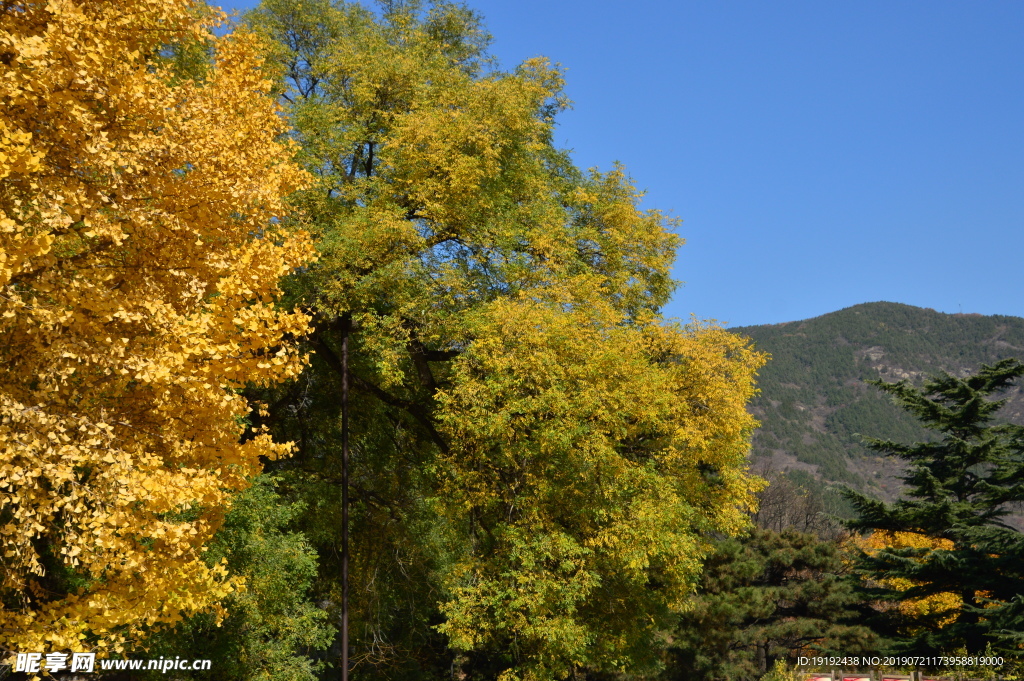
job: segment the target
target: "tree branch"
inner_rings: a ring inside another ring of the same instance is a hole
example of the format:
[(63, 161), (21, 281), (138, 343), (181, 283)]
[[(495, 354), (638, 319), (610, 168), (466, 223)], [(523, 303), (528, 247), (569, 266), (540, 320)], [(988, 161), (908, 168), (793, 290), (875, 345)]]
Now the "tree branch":
[[(371, 394), (386, 404), (404, 410), (426, 430), (430, 437), (444, 453), (449, 453), (449, 447), (430, 419), (429, 414), (423, 405), (407, 400), (393, 396), (371, 382), (359, 376), (350, 370), (349, 374), (353, 383), (362, 390)], [(309, 337), (317, 352), (335, 372), (341, 375), (342, 371), (341, 359), (323, 338), (319, 329)]]

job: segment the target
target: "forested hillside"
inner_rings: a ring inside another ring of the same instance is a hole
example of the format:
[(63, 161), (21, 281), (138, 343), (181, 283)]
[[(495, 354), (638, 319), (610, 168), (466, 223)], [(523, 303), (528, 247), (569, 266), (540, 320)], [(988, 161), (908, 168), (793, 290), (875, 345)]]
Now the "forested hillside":
[[(753, 339), (757, 348), (771, 354), (771, 360), (758, 376), (759, 393), (751, 407), (762, 424), (753, 437), (753, 456), (757, 467), (788, 471), (791, 477), (805, 484), (814, 479), (847, 484), (883, 499), (892, 500), (899, 490), (896, 464), (866, 451), (861, 435), (907, 441), (928, 437), (909, 415), (893, 406), (889, 398), (866, 382), (872, 380), (907, 380), (918, 386), (925, 377), (942, 370), (960, 377), (1006, 357), (1024, 357), (1024, 318), (970, 314), (947, 314), (903, 304), (879, 302), (862, 304), (811, 319), (773, 325), (741, 327), (732, 330)], [(1008, 394), (1009, 402), (1000, 417), (1024, 424), (1024, 397), (1017, 388)]]

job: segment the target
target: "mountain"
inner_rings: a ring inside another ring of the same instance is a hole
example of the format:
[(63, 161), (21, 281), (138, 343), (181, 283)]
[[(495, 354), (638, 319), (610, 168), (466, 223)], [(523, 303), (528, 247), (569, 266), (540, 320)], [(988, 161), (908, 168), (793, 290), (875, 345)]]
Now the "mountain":
[[(759, 375), (760, 393), (751, 408), (762, 424), (753, 437), (754, 470), (783, 473), (808, 490), (830, 490), (829, 483), (845, 484), (889, 502), (900, 493), (901, 464), (873, 454), (863, 446), (861, 435), (903, 441), (923, 440), (930, 435), (867, 381), (881, 379), (888, 381), (907, 380), (916, 385), (939, 370), (964, 377), (981, 367), (1007, 357), (1024, 358), (1024, 317), (948, 314), (897, 303), (879, 302), (859, 305), (803, 321), (729, 329), (751, 338), (758, 349), (769, 352), (772, 358)], [(1024, 395), (1019, 386), (1003, 395), (1010, 400), (999, 416), (1014, 423), (1024, 423)]]

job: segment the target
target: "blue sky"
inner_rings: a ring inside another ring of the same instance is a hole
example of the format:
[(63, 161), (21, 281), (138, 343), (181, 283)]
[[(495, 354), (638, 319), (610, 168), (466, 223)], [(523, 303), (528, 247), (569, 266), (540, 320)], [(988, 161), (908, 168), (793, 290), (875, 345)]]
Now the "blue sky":
[[(581, 166), (606, 168), (621, 160), (637, 183), (648, 191), (644, 206), (666, 210), (683, 219), (676, 277), (684, 282), (665, 311), (668, 316), (714, 318), (733, 326), (803, 319), (867, 301), (888, 300), (953, 312), (1024, 315), (1024, 3), (1015, 1), (744, 1), (478, 0), (467, 4), (481, 13), (495, 39), (493, 51), (506, 69), (539, 54), (563, 64), (574, 109), (561, 116), (557, 138)], [(221, 2), (225, 9), (247, 9), (256, 2)]]

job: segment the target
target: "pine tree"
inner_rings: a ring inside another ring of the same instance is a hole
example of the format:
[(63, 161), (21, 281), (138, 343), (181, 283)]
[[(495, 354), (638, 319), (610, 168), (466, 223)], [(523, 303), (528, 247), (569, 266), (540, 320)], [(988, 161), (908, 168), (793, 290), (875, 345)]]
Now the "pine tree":
[[(906, 382), (874, 383), (939, 437), (932, 441), (907, 444), (869, 439), (869, 446), (875, 451), (904, 460), (910, 468), (903, 478), (907, 488), (904, 499), (890, 505), (850, 491), (846, 493), (859, 515), (849, 526), (859, 532), (876, 531), (915, 533), (929, 539), (951, 542), (950, 548), (891, 548), (860, 557), (864, 574), (878, 585), (872, 592), (881, 600), (897, 601), (930, 597), (940, 594), (957, 594), (960, 602), (948, 608), (910, 614), (897, 608), (885, 609), (885, 620), (900, 636), (899, 648), (920, 653), (948, 652), (964, 646), (971, 654), (983, 651), (988, 643), (1006, 653), (1018, 651), (1013, 632), (1024, 630), (1021, 602), (1024, 592), (1024, 535), (1005, 522), (1017, 503), (1024, 501), (1024, 426), (993, 422), (996, 413), (1006, 401), (987, 398), (1010, 387), (1014, 380), (1024, 375), (1024, 363), (1008, 358), (963, 379), (942, 373), (917, 390)], [(901, 591), (882, 582), (895, 579), (906, 579), (913, 587)]]
[(851, 655), (875, 649), (877, 636), (859, 622), (860, 598), (850, 577), (847, 557), (839, 541), (825, 541), (812, 534), (787, 529), (780, 533), (756, 528), (748, 537), (722, 539), (707, 562), (695, 599), (676, 630), (664, 679), (730, 679), (736, 681), (758, 678), (779, 661), (794, 663), (799, 655)]

